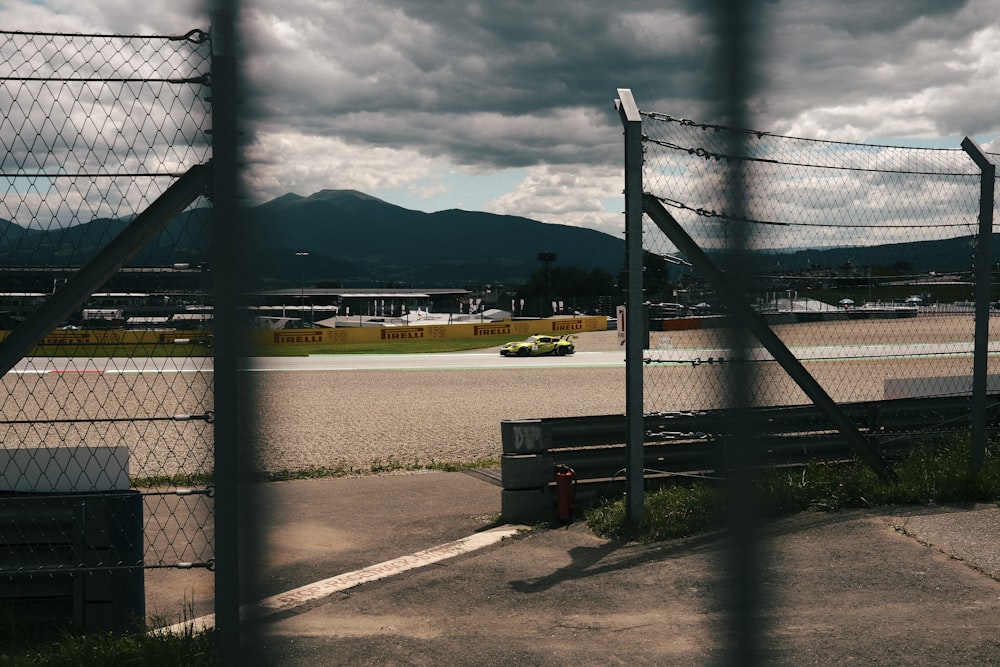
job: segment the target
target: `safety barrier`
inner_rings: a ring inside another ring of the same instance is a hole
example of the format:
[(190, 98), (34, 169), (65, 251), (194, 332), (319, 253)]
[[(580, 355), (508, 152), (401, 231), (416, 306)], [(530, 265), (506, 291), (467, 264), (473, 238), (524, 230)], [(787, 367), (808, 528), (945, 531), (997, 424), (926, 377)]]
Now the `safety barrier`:
[(298, 329), (257, 330), (249, 332), (251, 344), (255, 348), (272, 346), (284, 349), (300, 346), (330, 345), (334, 346), (353, 343), (408, 342), (431, 340), (507, 337), (516, 339), (535, 334), (568, 334), (607, 330), (607, 318), (603, 316), (588, 316), (584, 317), (532, 320), (506, 320), (495, 322), (444, 324), (422, 324), (418, 322), (403, 325)]
[[(211, 348), (213, 340), (211, 331), (200, 330), (136, 330), (102, 329), (91, 330), (77, 329), (59, 329), (49, 333), (32, 350), (29, 356), (63, 355), (77, 351), (80, 355), (87, 354), (96, 347), (114, 347), (129, 353), (141, 354), (143, 349), (150, 351), (154, 348), (173, 348), (186, 354), (196, 353), (195, 348), (200, 348), (203, 352)], [(10, 332), (0, 330), (0, 340), (4, 339)]]
[[(517, 339), (534, 334), (568, 334), (607, 330), (607, 318), (603, 316), (586, 317), (447, 324), (423, 324), (380, 326), (292, 329), (259, 329), (247, 331), (248, 342), (254, 350), (268, 349), (287, 350), (297, 347), (331, 346), (331, 351), (336, 353), (336, 346), (355, 343), (404, 342), (411, 341), (506, 337)], [(140, 354), (143, 348), (175, 348), (188, 354), (197, 354), (197, 349), (208, 350), (213, 342), (212, 332), (204, 330), (133, 330), (111, 329), (89, 330), (60, 329), (49, 333), (33, 351), (34, 355), (64, 354), (72, 350), (82, 348), (80, 352), (95, 346), (118, 346)], [(11, 332), (0, 330), (0, 341)]]
[[(623, 489), (626, 464), (626, 417), (622, 415), (593, 416), (502, 421), (501, 510), (504, 521), (518, 523), (555, 520), (560, 502), (566, 502), (566, 472), (571, 471), (572, 493), (579, 502), (591, 499), (602, 491)], [(733, 417), (726, 409), (705, 411), (649, 414), (645, 416), (643, 457), (646, 479), (670, 477), (679, 474), (711, 473), (724, 467), (723, 430)], [(884, 454), (900, 451), (919, 439), (935, 433), (968, 432), (971, 423), (970, 396), (915, 398), (842, 404), (841, 409), (865, 437)], [(837, 430), (814, 405), (752, 409), (745, 418), (753, 424), (754, 441), (759, 465), (803, 464), (810, 461), (848, 459), (854, 452)], [(994, 434), (1000, 424), (1000, 393), (989, 396), (987, 422)]]

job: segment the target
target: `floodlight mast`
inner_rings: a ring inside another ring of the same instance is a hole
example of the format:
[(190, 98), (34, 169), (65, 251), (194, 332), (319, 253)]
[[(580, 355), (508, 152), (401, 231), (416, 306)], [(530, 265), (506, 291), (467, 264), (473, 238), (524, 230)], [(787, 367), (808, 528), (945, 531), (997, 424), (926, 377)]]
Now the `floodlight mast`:
[(307, 251), (296, 251), (294, 256), (301, 258), (300, 267), (300, 313), (304, 321), (304, 277), (305, 259), (311, 254)]
[[(557, 253), (550, 251), (543, 251), (538, 253), (537, 259), (543, 263), (545, 282), (545, 301), (551, 301), (551, 288), (549, 268), (550, 263), (557, 259)], [(542, 317), (544, 312), (544, 302), (539, 312), (539, 316)], [(555, 315), (555, 310), (553, 307), (553, 315)]]

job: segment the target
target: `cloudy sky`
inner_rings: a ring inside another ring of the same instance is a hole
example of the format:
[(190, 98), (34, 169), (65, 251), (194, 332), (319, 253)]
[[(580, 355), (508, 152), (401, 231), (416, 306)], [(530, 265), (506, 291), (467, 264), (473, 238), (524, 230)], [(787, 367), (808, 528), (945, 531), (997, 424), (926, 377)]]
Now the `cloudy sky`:
[[(290, 192), (307, 195), (325, 188), (361, 190), (402, 206), (428, 211), (462, 208), (525, 216), (543, 221), (591, 227), (615, 234), (622, 230), (622, 131), (613, 103), (618, 88), (631, 88), (640, 109), (708, 122), (715, 121), (711, 65), (717, 42), (701, 9), (705, 0), (546, 0), (246, 0), (242, 25), (251, 119), (248, 184), (259, 202)], [(1000, 18), (995, 0), (772, 0), (763, 2), (756, 39), (761, 46), (758, 94), (749, 102), (755, 129), (812, 138), (954, 147), (968, 134), (992, 151), (1000, 150)], [(0, 22), (4, 30), (180, 34), (208, 24), (206, 5), (202, 0), (2, 0)]]

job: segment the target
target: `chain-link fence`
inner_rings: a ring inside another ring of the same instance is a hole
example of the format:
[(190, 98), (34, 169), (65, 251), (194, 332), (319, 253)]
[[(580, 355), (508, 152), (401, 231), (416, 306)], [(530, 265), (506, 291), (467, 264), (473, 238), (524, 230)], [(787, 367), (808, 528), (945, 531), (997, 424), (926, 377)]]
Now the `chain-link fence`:
[[(747, 91), (753, 83), (741, 3), (728, 3), (718, 19), (726, 66), (719, 74), (728, 84), (721, 107), (730, 126), (704, 124), (640, 110), (629, 89), (621, 89), (616, 104), (624, 126), (627, 269), (626, 360), (628, 472), (625, 519), (637, 523), (643, 519), (645, 442), (674, 439), (705, 443), (726, 486), (726, 549), (720, 569), (727, 600), (725, 665), (763, 663), (764, 560), (759, 505), (751, 471), (762, 464), (805, 462), (822, 450), (828, 457), (845, 458), (853, 453), (884, 479), (894, 474), (884, 455), (890, 442), (903, 443), (935, 431), (972, 432), (971, 472), (978, 472), (984, 460), (988, 417), (997, 403), (988, 328), (991, 313), (995, 160), (968, 138), (952, 151), (808, 140), (743, 129)], [(885, 417), (894, 411), (902, 416), (896, 423)]]
[(206, 32), (195, 30), (180, 36), (125, 36), (0, 32), (0, 259), (0, 357), (4, 372), (0, 403), (0, 599), (15, 607), (22, 624), (28, 610), (43, 618), (63, 618), (89, 629), (144, 622), (143, 577), (150, 569), (211, 568), (213, 561), (213, 389), (208, 260), (210, 239), (205, 169), (212, 152), (209, 136), (210, 49)]
[[(980, 170), (962, 149), (924, 149), (811, 140), (698, 123), (648, 111), (642, 114), (644, 192), (654, 195), (708, 257), (721, 257), (737, 229), (748, 234), (751, 268), (739, 285), (747, 299), (836, 402), (968, 393), (972, 376)], [(726, 394), (723, 366), (727, 363), (754, 363), (756, 372), (755, 401), (760, 405), (797, 405), (810, 401), (764, 347), (751, 347), (739, 360), (725, 347), (722, 333), (732, 318), (716, 288), (697, 271), (662, 230), (647, 218), (642, 232), (646, 266), (643, 298), (649, 304), (650, 334), (644, 377), (645, 410), (651, 412), (722, 407)], [(742, 162), (746, 175), (744, 211), (736, 216), (726, 208), (724, 180), (728, 164)], [(727, 154), (733, 143), (746, 147), (743, 155)]]

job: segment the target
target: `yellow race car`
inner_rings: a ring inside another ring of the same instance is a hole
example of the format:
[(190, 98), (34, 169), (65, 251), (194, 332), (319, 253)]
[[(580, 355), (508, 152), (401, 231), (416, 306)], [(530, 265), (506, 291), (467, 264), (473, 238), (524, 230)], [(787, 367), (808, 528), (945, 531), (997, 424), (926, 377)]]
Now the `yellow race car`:
[(505, 343), (500, 349), (500, 356), (535, 356), (552, 355), (562, 356), (575, 353), (575, 346), (568, 335), (561, 336), (547, 335), (533, 335), (522, 341)]

